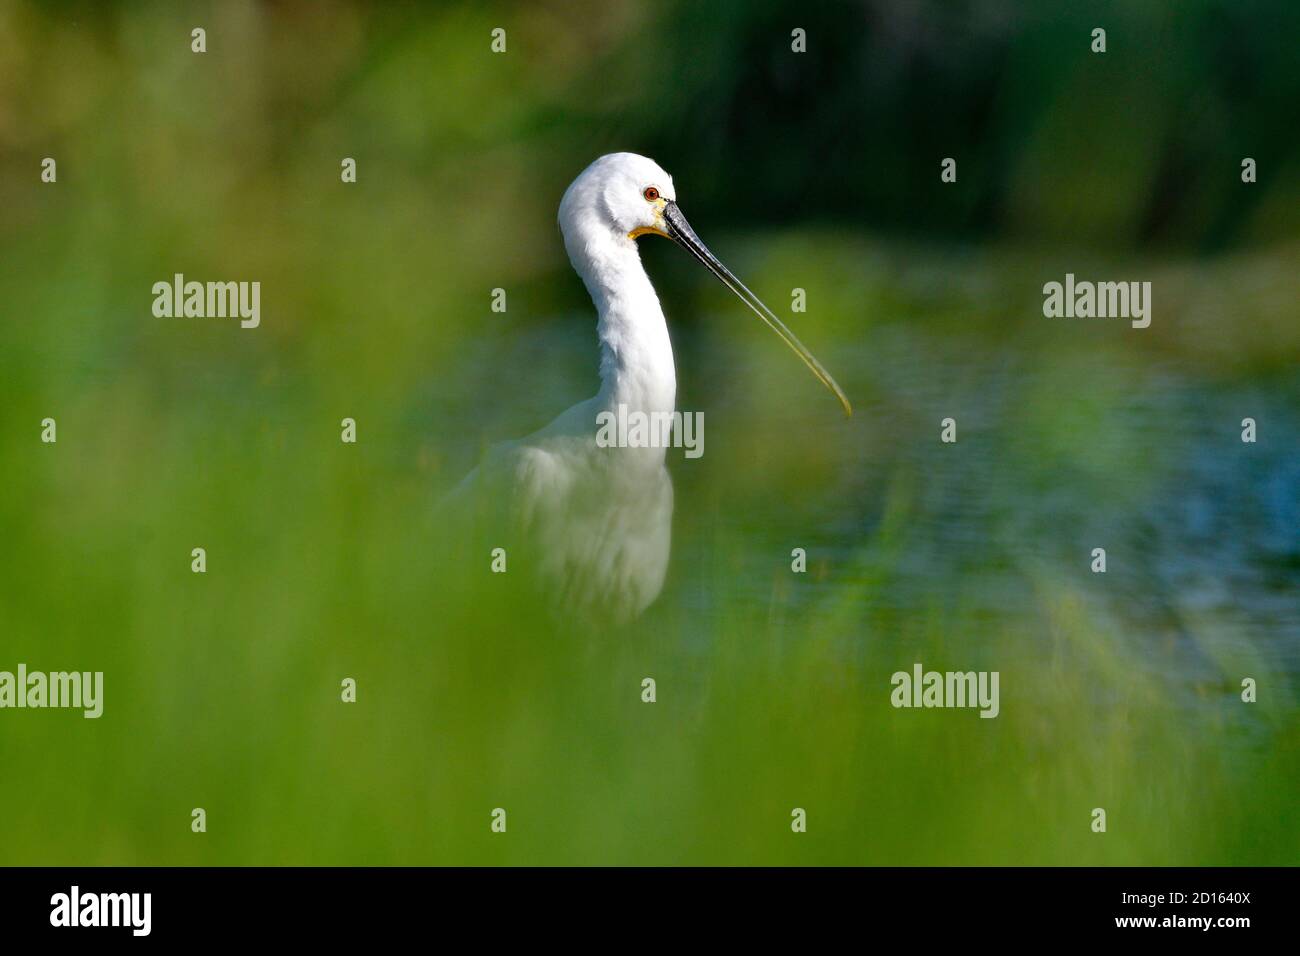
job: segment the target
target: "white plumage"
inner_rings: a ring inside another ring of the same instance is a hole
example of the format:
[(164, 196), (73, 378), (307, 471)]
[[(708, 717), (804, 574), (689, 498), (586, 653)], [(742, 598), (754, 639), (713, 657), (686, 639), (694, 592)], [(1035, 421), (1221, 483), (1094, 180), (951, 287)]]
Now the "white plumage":
[(593, 621), (626, 621), (641, 613), (662, 590), (670, 553), (673, 495), (663, 447), (601, 447), (596, 440), (600, 412), (673, 413), (677, 378), (664, 312), (639, 256), (636, 239), (648, 233), (673, 238), (706, 265), (789, 344), (849, 410), (848, 402), (833, 380), (784, 325), (707, 250), (678, 210), (673, 180), (655, 161), (629, 152), (599, 157), (572, 182), (560, 204), (559, 223), (572, 265), (584, 282), (597, 309), (601, 387), (596, 396), (572, 407), (531, 436), (494, 446), (451, 496), (457, 510), (490, 517), (510, 555), (510, 569), (529, 574), (559, 612)]

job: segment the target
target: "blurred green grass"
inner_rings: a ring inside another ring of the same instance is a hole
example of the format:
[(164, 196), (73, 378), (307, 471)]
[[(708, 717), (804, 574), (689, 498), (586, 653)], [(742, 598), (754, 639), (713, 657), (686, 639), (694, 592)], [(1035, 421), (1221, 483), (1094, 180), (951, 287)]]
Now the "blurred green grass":
[[(1013, 7), (1012, 25), (983, 33), (886, 22), (880, 5), (833, 4), (815, 15), (838, 53), (793, 69), (783, 56), (787, 14), (776, 5), (457, 6), (380, 11), (357, 5), (56, 6), (0, 4), (0, 463), (0, 667), (105, 670), (105, 717), (23, 710), (0, 714), (0, 862), (71, 864), (295, 863), (1290, 864), (1300, 851), (1296, 641), (1294, 549), (1297, 299), (1295, 136), (1271, 112), (1295, 79), (1272, 59), (1279, 34), (1214, 4), (1166, 16), (1150, 89), (1125, 75), (1124, 28), (1149, 14), (1114, 9), (1113, 55), (1097, 75), (1070, 44), (1081, 13)], [(592, 636), (548, 623), (489, 574), (468, 592), (427, 510), (485, 443), (534, 428), (596, 385), (590, 306), (564, 258), (553, 218), (561, 190), (587, 161), (612, 147), (645, 150), (675, 173), (683, 204), (708, 242), (782, 314), (790, 287), (807, 288), (811, 311), (790, 318), (860, 406), (847, 423), (799, 367), (666, 242), (644, 253), (673, 323), (684, 407), (706, 411), (709, 450), (696, 467), (673, 461), (679, 506), (672, 578), (661, 602), (628, 633)], [(1158, 300), (1151, 330), (1042, 321), (1040, 283), (1069, 271), (1154, 279)], [(152, 318), (150, 284), (173, 274), (263, 282), (263, 327)], [(889, 675), (920, 660), (929, 668), (1000, 670), (1002, 715), (891, 709)], [(974, 154), (955, 201), (935, 190), (943, 102), (955, 117), (1000, 116), (953, 132)], [(1222, 161), (1232, 181), (1243, 138), (1270, 148), (1260, 183), (1243, 203), (1204, 170)], [(1189, 70), (1216, 24), (1254, 55), (1255, 73)], [(1194, 518), (1169, 507), (1203, 493), (1238, 540), (1182, 537)], [(1152, 172), (1196, 161), (1199, 174), (1170, 211)], [(1097, 536), (1119, 542), (1105, 586), (1082, 579)], [(937, 423), (956, 409), (961, 457), (937, 458)], [(1097, 156), (1079, 132), (1119, 118), (1124, 132)], [(1253, 460), (1234, 430), (1253, 411), (1267, 436)], [(512, 52), (493, 59), (486, 36), (501, 21)], [(189, 28), (208, 22), (209, 54), (189, 53)], [(1215, 575), (1233, 582), (1226, 604), (1202, 600)], [(1236, 703), (1243, 673), (1260, 681), (1259, 704)], [(810, 574), (788, 573), (792, 546), (810, 547)], [(58, 185), (37, 182), (42, 156), (59, 157)], [(343, 155), (359, 158), (357, 185), (337, 181)], [(338, 442), (341, 417), (358, 419), (358, 445)], [(508, 809), (508, 835), (489, 833), (489, 811)], [(489, 290), (509, 290), (509, 313), (489, 312)], [(59, 420), (56, 446), (38, 442), (45, 415)], [(342, 677), (358, 679), (358, 703), (338, 702)], [(1094, 806), (1107, 808), (1110, 833), (1088, 830)], [(789, 832), (794, 806), (808, 809), (808, 834)], [(208, 834), (188, 830), (194, 806), (208, 810)], [(208, 574), (188, 570), (195, 546), (208, 549)], [(658, 703), (640, 703), (644, 676), (657, 679)], [(965, 51), (946, 74), (933, 61)]]

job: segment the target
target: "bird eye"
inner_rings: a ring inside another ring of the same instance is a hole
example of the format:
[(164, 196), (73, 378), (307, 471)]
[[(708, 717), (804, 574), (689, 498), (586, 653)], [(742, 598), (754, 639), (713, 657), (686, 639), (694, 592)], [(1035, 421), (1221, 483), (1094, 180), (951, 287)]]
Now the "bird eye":
[(650, 186), (645, 189), (643, 193), (644, 198), (649, 202), (653, 202), (659, 199), (660, 194), (657, 188)]

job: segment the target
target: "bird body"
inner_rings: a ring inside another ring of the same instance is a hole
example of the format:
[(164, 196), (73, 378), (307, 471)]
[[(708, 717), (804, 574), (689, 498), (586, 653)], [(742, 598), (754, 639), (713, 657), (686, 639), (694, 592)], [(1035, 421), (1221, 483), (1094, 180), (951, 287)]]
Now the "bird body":
[(560, 204), (559, 223), (568, 255), (597, 308), (601, 387), (594, 397), (571, 407), (542, 429), (522, 439), (495, 445), (452, 495), (457, 510), (494, 519), (502, 546), (512, 547), (543, 594), (562, 615), (593, 621), (625, 622), (639, 615), (660, 594), (670, 555), (673, 493), (662, 441), (621, 448), (598, 443), (598, 422), (604, 413), (672, 414), (675, 410), (676, 376), (670, 337), (659, 299), (641, 262), (636, 239), (649, 234), (671, 237), (691, 251), (778, 333), (849, 408), (836, 384), (786, 327), (707, 250), (677, 209), (672, 178), (650, 158), (617, 152), (597, 159), (569, 186)]
[(508, 549), (514, 568), (522, 567), (552, 607), (563, 616), (593, 623), (624, 623), (641, 614), (661, 591), (669, 563), (674, 490), (662, 456), (620, 454), (634, 449), (597, 446), (594, 434), (579, 434), (575, 429), (595, 407), (595, 399), (579, 404), (533, 435), (494, 446), (471, 478), (474, 494), (483, 502), (500, 502), (501, 510), (491, 515), (488, 524), (499, 529), (497, 543)]

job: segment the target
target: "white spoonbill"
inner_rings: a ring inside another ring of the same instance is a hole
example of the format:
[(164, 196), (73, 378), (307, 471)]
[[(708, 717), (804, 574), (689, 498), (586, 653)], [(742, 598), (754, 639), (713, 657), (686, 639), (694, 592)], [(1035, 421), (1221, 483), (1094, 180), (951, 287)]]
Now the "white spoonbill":
[(614, 153), (597, 158), (568, 186), (559, 208), (559, 224), (571, 263), (586, 285), (597, 309), (601, 385), (597, 395), (568, 409), (544, 428), (522, 439), (495, 445), (449, 498), (457, 510), (490, 519), (498, 537), (482, 539), (507, 550), (510, 571), (529, 573), (558, 612), (592, 622), (623, 622), (639, 614), (660, 594), (669, 561), (673, 496), (664, 447), (604, 447), (596, 441), (600, 413), (668, 413), (675, 411), (676, 380), (673, 354), (663, 311), (640, 257), (636, 240), (645, 234), (669, 237), (688, 250), (782, 338), (851, 414), (851, 407), (840, 387), (793, 333), (708, 250), (678, 209), (673, 180), (655, 161), (633, 153)]

